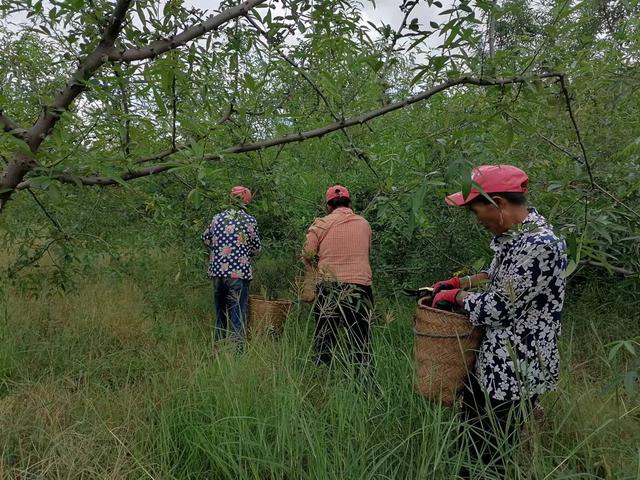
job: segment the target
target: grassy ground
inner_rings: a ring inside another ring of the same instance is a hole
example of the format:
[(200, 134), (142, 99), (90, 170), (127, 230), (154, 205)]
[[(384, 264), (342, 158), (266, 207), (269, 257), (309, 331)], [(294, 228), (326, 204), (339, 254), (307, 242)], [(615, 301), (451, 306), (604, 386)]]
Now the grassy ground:
[[(368, 387), (352, 381), (346, 372), (314, 367), (310, 353), (311, 324), (306, 306), (296, 306), (290, 315), (283, 338), (256, 340), (242, 356), (225, 347), (213, 349), (211, 337), (212, 314), (208, 284), (176, 277), (168, 255), (161, 260), (113, 276), (110, 269), (79, 282), (77, 289), (66, 293), (43, 286), (35, 290), (0, 289), (0, 310), (0, 471), (4, 478), (129, 478), (378, 479), (452, 478), (466, 459), (456, 446), (457, 424), (454, 410), (431, 405), (412, 392), (412, 306), (389, 297), (378, 299), (378, 321), (375, 332), (376, 384)], [(545, 421), (533, 426), (533, 438), (511, 467), (510, 478), (640, 478), (640, 403), (609, 383), (634, 360), (629, 353), (608, 361), (609, 342), (639, 335), (638, 304), (624, 304), (624, 287), (613, 298), (607, 285), (575, 288), (566, 311), (562, 341), (563, 366), (561, 391), (544, 396)]]

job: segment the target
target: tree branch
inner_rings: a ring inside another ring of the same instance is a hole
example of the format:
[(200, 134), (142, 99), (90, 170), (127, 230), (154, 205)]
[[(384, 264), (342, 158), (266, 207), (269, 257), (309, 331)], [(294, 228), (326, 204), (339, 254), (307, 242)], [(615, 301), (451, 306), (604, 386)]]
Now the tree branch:
[[(471, 77), (463, 77), (439, 84), (419, 94), (408, 97), (403, 100), (390, 104), (384, 107), (364, 114), (335, 122), (325, 126), (299, 133), (264, 140), (257, 142), (237, 145), (226, 148), (217, 153), (204, 155), (201, 159), (208, 160), (221, 160), (223, 155), (242, 153), (304, 141), (353, 126), (363, 124), (373, 119), (406, 107), (429, 98), (436, 94), (451, 88), (462, 85), (491, 86), (501, 86), (526, 82), (531, 79), (520, 77), (501, 79), (482, 79)], [(157, 174), (179, 166), (175, 163), (159, 165), (140, 170), (127, 172), (117, 179), (110, 177), (88, 176), (79, 176), (68, 174), (55, 175), (50, 177), (64, 183), (105, 186), (119, 184), (120, 182)], [(182, 146), (173, 151), (173, 149), (168, 150), (154, 156), (139, 160), (135, 163), (140, 163), (155, 158), (164, 158), (178, 151), (186, 149), (188, 146)], [(536, 78), (557, 78), (562, 77), (563, 73), (546, 73)], [(29, 180), (20, 184), (19, 189), (28, 188)]]
[[(177, 167), (177, 164), (173, 163), (171, 164), (162, 164), (138, 170), (129, 171), (117, 178), (113, 177), (91, 176), (81, 176), (69, 174), (64, 174), (54, 175), (49, 177), (62, 183), (91, 186), (107, 186), (116, 185), (135, 179), (150, 176), (170, 170)], [(17, 190), (27, 189), (32, 185), (29, 179), (17, 186)]]
[(86, 89), (86, 83), (105, 62), (122, 28), (123, 22), (132, 0), (118, 0), (113, 13), (98, 45), (95, 50), (84, 59), (65, 87), (55, 98), (51, 105), (46, 106), (35, 124), (28, 132), (28, 142), (32, 152), (36, 152), (42, 142), (53, 128), (62, 115), (76, 98)]
[(86, 90), (86, 83), (107, 59), (106, 55), (113, 45), (122, 28), (122, 24), (132, 0), (118, 0), (113, 13), (98, 45), (95, 50), (84, 59), (66, 86), (55, 98), (52, 104), (46, 106), (38, 119), (31, 129), (25, 133), (24, 139), (31, 151), (32, 156), (18, 151), (10, 164), (5, 167), (0, 180), (0, 212), (10, 199), (16, 188), (27, 174), (38, 166), (34, 156), (43, 141), (53, 128), (61, 116), (82, 91)]
[(566, 84), (564, 76), (560, 76), (559, 80), (561, 88), (565, 101), (568, 113), (576, 134), (576, 137), (582, 151), (583, 161), (593, 188), (595, 186), (595, 182), (587, 155), (586, 149), (582, 140), (580, 131), (577, 124), (573, 111), (570, 96)]
[[(336, 114), (328, 100), (322, 91), (306, 71), (302, 68), (283, 51), (273, 40), (266, 31), (259, 26), (252, 18), (246, 17), (251, 24), (265, 39), (268, 45), (264, 46), (272, 46), (283, 60), (293, 67), (307, 82), (322, 100), (331, 116), (336, 121), (340, 121), (340, 117)], [(363, 161), (378, 179), (380, 179), (379, 175), (372, 165), (366, 153), (355, 145), (351, 136), (345, 128), (342, 128), (341, 131), (349, 144), (349, 152), (357, 158)], [(407, 17), (410, 13), (411, 9), (407, 13)]]
[[(313, 138), (318, 138), (335, 131), (357, 125), (361, 125), (373, 119), (406, 107), (429, 98), (436, 94), (456, 86), (465, 85), (488, 86), (503, 86), (513, 84), (525, 83), (532, 78), (519, 77), (500, 79), (485, 79), (470, 77), (461, 77), (437, 85), (428, 90), (387, 105), (379, 109), (357, 116), (338, 121), (325, 126), (299, 133), (289, 134), (284, 136), (252, 143), (233, 146), (222, 151), (223, 154), (242, 153), (284, 144), (304, 141)], [(541, 74), (535, 78), (561, 78), (564, 74), (555, 72)]]
[(23, 128), (16, 122), (8, 116), (7, 116), (2, 108), (0, 108), (0, 124), (2, 125), (3, 131), (9, 133), (15, 137), (27, 143), (27, 130)]
[(128, 62), (153, 58), (163, 53), (181, 46), (203, 35), (216, 29), (230, 20), (245, 15), (252, 9), (261, 4), (265, 3), (268, 0), (246, 0), (246, 1), (234, 7), (228, 9), (214, 16), (210, 16), (207, 20), (198, 24), (192, 26), (180, 33), (167, 39), (155, 41), (144, 47), (121, 50), (113, 49), (108, 53), (108, 59), (112, 61)]
[(186, 148), (186, 145), (181, 147), (173, 148), (168, 149), (157, 154), (141, 158), (133, 162), (135, 164), (139, 164), (146, 163), (154, 161), (161, 160), (174, 154)]

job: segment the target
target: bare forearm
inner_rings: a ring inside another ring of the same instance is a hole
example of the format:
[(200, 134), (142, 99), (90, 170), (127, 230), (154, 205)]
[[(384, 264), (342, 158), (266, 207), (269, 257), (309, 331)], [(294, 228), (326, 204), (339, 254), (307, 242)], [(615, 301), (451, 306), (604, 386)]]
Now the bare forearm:
[(488, 280), (488, 276), (486, 272), (482, 272), (477, 274), (469, 276), (460, 277), (460, 288), (463, 290), (468, 290), (483, 283), (484, 283)]
[(488, 281), (488, 275), (486, 272), (482, 272), (471, 276), (462, 277), (460, 280), (461, 288), (456, 297), (456, 302), (459, 306), (463, 306), (464, 302), (464, 299), (469, 293), (465, 291)]

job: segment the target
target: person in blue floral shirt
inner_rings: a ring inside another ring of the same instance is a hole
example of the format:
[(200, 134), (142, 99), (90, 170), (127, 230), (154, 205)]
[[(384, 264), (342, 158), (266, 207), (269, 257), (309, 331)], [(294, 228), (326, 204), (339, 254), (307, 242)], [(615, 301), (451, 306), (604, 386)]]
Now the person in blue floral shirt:
[(202, 240), (206, 246), (210, 248), (210, 259), (208, 267), (208, 276), (212, 279), (216, 317), (215, 339), (223, 339), (230, 331), (232, 340), (240, 343), (244, 341), (245, 335), (250, 281), (252, 280), (252, 271), (251, 258), (260, 251), (261, 245), (257, 222), (255, 218), (246, 212), (246, 206), (251, 202), (252, 194), (248, 188), (241, 186), (231, 188), (231, 196), (238, 201), (238, 207), (225, 210), (214, 216), (209, 226), (202, 235)]
[[(484, 193), (474, 187), (466, 198), (460, 192), (446, 197), (449, 205), (466, 206), (473, 212), (478, 222), (494, 235), (491, 245), (495, 255), (487, 271), (470, 277), (454, 278), (434, 283), (433, 307), (456, 304), (466, 311), (472, 324), (484, 331), (474, 370), (469, 376), (463, 395), (463, 417), (469, 426), (471, 456), (487, 465), (491, 464), (503, 473), (506, 460), (502, 454), (518, 437), (519, 429), (528, 411), (536, 404), (540, 395), (557, 388), (560, 361), (558, 346), (566, 282), (567, 255), (565, 242), (557, 236), (544, 217), (527, 205), (528, 178), (525, 172), (511, 165), (477, 167), (471, 177)], [(487, 291), (475, 293), (464, 291), (488, 281)]]

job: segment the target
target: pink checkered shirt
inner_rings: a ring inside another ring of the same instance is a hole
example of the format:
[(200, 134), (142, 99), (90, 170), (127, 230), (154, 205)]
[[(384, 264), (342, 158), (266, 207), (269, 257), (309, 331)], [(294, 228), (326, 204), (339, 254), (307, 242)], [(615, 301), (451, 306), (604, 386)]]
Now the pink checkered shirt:
[(365, 285), (372, 285), (372, 275), (369, 258), (372, 233), (369, 223), (362, 217), (354, 213), (352, 209), (345, 207), (338, 207), (334, 211), (322, 218), (317, 218), (308, 230), (306, 242), (304, 248), (306, 255), (318, 256), (318, 268), (322, 278), (326, 280)]

